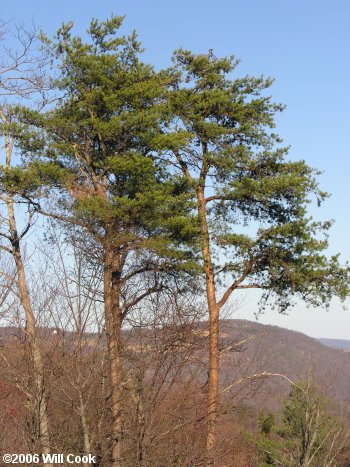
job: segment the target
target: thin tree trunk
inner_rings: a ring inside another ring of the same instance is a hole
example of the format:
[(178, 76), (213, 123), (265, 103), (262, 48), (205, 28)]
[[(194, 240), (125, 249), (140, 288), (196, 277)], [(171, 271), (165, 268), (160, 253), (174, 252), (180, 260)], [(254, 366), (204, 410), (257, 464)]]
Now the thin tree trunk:
[(112, 453), (111, 467), (121, 467), (122, 463), (122, 370), (121, 347), (121, 328), (122, 320), (121, 311), (119, 307), (119, 292), (113, 269), (113, 254), (106, 252), (106, 258), (104, 270), (104, 290), (105, 316), (108, 345), (108, 351), (110, 371), (111, 389), (112, 438), (111, 455)]
[[(84, 401), (84, 395), (83, 397), (84, 387), (82, 372), (83, 361), (82, 354), (82, 343), (83, 333), (82, 316), (81, 293), (81, 263), (80, 260), (78, 264), (77, 289), (77, 358), (77, 367), (78, 379), (77, 388), (79, 400), (79, 412), (81, 424), (83, 439), (83, 453), (88, 456), (91, 452), (90, 434), (86, 416), (86, 405)], [(84, 467), (88, 467), (88, 463), (83, 463)]]
[[(45, 382), (44, 369), (41, 351), (37, 341), (36, 330), (36, 325), (30, 299), (20, 245), (20, 238), (18, 234), (14, 208), (13, 196), (8, 193), (6, 197), (11, 244), (11, 252), (15, 262), (18, 281), (19, 294), (25, 314), (26, 326), (26, 335), (28, 340), (33, 368), (33, 373), (35, 384), (35, 392), (34, 396), (35, 402), (35, 415), (38, 419), (38, 427), (39, 431), (38, 436), (42, 454), (50, 454), (50, 442), (49, 427), (47, 411), (47, 395), (45, 387)], [(12, 147), (14, 146), (6, 136), (6, 166), (10, 168), (11, 164)], [(44, 466), (51, 467), (53, 464), (45, 462)]]
[(206, 286), (207, 301), (209, 314), (209, 364), (208, 387), (207, 412), (207, 423), (206, 446), (208, 466), (214, 463), (213, 455), (216, 444), (217, 438), (218, 397), (219, 393), (219, 307), (216, 301), (215, 278), (212, 261), (210, 247), (209, 231), (206, 216), (206, 205), (203, 187), (199, 187), (197, 192), (198, 200), (198, 209), (200, 224), (202, 248), (202, 252), (204, 263)]
[[(91, 447), (89, 431), (88, 424), (86, 418), (86, 407), (84, 403), (83, 396), (80, 386), (79, 387), (79, 410), (82, 429), (83, 435), (83, 443), (84, 455), (89, 455), (91, 452)], [(89, 464), (85, 463), (82, 465), (85, 467), (89, 467)]]
[[(19, 242), (18, 238), (12, 241), (12, 253), (15, 261), (18, 279), (18, 284), (21, 302), (25, 312), (26, 324), (26, 335), (28, 339), (33, 366), (33, 372), (35, 384), (35, 394), (36, 408), (38, 420), (39, 433), (38, 434), (39, 442), (41, 446), (42, 454), (50, 454), (50, 448), (49, 426), (47, 412), (47, 397), (44, 380), (44, 370), (41, 352), (37, 341), (35, 320), (30, 300), (25, 274), (24, 266), (21, 254)], [(8, 204), (9, 218), (11, 226), (11, 230), (13, 230), (15, 219), (14, 220), (13, 203), (9, 199)], [(52, 466), (52, 464), (44, 464), (47, 466)], [(15, 229), (12, 233), (16, 232)]]
[(137, 435), (137, 456), (138, 466), (141, 467), (144, 465), (145, 451), (144, 441), (146, 432), (146, 425), (145, 412), (142, 397), (139, 386), (140, 381), (137, 379), (131, 390), (131, 394), (136, 407), (136, 415), (137, 427), (136, 431)]

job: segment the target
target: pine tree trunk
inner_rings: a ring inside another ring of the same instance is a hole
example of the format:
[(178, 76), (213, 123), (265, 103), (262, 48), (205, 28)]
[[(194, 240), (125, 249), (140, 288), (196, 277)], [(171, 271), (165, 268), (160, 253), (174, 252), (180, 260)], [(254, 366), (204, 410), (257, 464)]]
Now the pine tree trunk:
[(206, 216), (206, 205), (203, 187), (199, 187), (197, 194), (198, 196), (198, 209), (200, 224), (202, 248), (202, 252), (204, 263), (206, 286), (207, 301), (209, 314), (209, 364), (208, 387), (207, 410), (207, 426), (206, 443), (207, 461), (208, 465), (214, 464), (214, 454), (217, 438), (218, 399), (219, 387), (219, 308), (216, 301), (215, 279), (210, 248), (209, 231)]
[(217, 439), (217, 429), (218, 407), (219, 379), (219, 349), (218, 345), (219, 337), (219, 311), (217, 306), (213, 306), (212, 308), (209, 308), (209, 318), (210, 322), (209, 327), (209, 373), (208, 388), (207, 411), (208, 409), (207, 418), (207, 427), (206, 448), (209, 461), (209, 465), (213, 463), (213, 455)]
[(122, 390), (122, 370), (121, 347), (121, 332), (122, 318), (121, 311), (119, 307), (119, 292), (113, 269), (113, 254), (106, 251), (106, 258), (104, 270), (104, 288), (105, 316), (108, 345), (108, 351), (110, 371), (111, 391), (111, 408), (112, 422), (111, 437), (112, 441), (111, 446), (111, 467), (121, 467), (122, 463)]

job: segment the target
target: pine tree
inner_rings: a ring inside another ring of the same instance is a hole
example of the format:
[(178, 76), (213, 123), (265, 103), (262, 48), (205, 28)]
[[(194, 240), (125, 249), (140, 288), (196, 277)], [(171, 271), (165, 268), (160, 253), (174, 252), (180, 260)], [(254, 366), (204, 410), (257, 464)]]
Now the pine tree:
[(283, 313), (293, 304), (294, 298), (300, 298), (310, 304), (328, 306), (333, 295), (343, 300), (349, 292), (348, 267), (340, 266), (337, 255), (328, 259), (324, 252), (327, 247), (327, 233), (332, 223), (314, 221), (307, 215), (307, 206), (312, 196), (320, 203), (327, 195), (319, 189), (316, 177), (320, 173), (309, 167), (304, 161), (292, 162), (287, 159), (288, 148), (282, 147), (280, 138), (273, 132), (275, 114), (283, 110), (283, 106), (272, 102), (266, 91), (273, 82), (269, 79), (249, 77), (231, 80), (230, 74), (238, 63), (232, 58), (216, 58), (212, 53), (196, 55), (187, 50), (178, 50), (174, 56), (175, 67), (173, 71), (174, 81), (168, 97), (169, 110), (167, 129), (157, 138), (158, 150), (165, 160), (186, 177), (195, 194), (200, 228), (202, 256), (210, 324), (209, 347), (209, 364), (207, 446), (208, 462), (212, 464), (217, 435), (219, 380), (219, 313), (233, 292), (240, 289), (262, 289), (261, 309), (275, 302)]
[(183, 276), (193, 271), (196, 265), (193, 253), (196, 242), (197, 227), (192, 217), (193, 207), (187, 182), (183, 176), (170, 176), (163, 165), (153, 157), (152, 141), (159, 134), (161, 117), (164, 111), (164, 99), (170, 78), (167, 73), (157, 73), (139, 60), (140, 46), (134, 33), (128, 37), (116, 36), (123, 18), (114, 17), (104, 22), (92, 20), (86, 41), (72, 34), (72, 23), (64, 24), (53, 41), (43, 38), (58, 70), (54, 85), (60, 97), (50, 111), (41, 113), (22, 108), (16, 109), (20, 123), (16, 129), (25, 163), (15, 171), (6, 174), (5, 182), (17, 187), (18, 192), (33, 199), (39, 186), (51, 185), (52, 197), (50, 202), (36, 204), (39, 211), (59, 220), (74, 225), (82, 235), (81, 246), (99, 261), (103, 270), (105, 322), (110, 370), (112, 427), (111, 432), (111, 465), (120, 466), (122, 462), (123, 419), (126, 415), (123, 411), (123, 401), (126, 384), (122, 353), (122, 325), (129, 313), (151, 295), (175, 288)]
[[(256, 442), (259, 449), (263, 454), (262, 466), (275, 465), (282, 465), (288, 467), (292, 467), (296, 465), (307, 467), (316, 467), (320, 466), (329, 467), (337, 465), (337, 456), (348, 442), (349, 433), (344, 429), (342, 421), (332, 413), (329, 400), (321, 393), (320, 389), (309, 381), (302, 381), (294, 384), (288, 396), (283, 403), (282, 421), (280, 425), (276, 424), (270, 414), (260, 420), (261, 435)], [(268, 425), (268, 430), (263, 429)]]

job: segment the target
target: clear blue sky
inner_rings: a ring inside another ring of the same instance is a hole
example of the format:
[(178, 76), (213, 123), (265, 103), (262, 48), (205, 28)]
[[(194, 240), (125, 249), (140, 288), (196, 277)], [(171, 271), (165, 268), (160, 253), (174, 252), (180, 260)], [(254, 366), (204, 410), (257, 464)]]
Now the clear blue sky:
[[(350, 0), (215, 0), (180, 0), (170, 2), (166, 0), (93, 0), (62, 0), (58, 1), (38, 0), (18, 0), (11, 2), (1, 2), (0, 15), (2, 19), (28, 23), (32, 20), (50, 35), (54, 33), (63, 21), (73, 20), (79, 33), (85, 31), (91, 18), (105, 19), (111, 14), (126, 15), (123, 31), (127, 32), (136, 29), (146, 50), (144, 58), (159, 68), (169, 65), (172, 51), (179, 47), (189, 48), (196, 52), (206, 52), (211, 48), (217, 56), (233, 54), (242, 60), (236, 74), (246, 74), (271, 76), (276, 79), (271, 92), (276, 101), (286, 103), (287, 109), (278, 119), (278, 132), (291, 147), (290, 157), (294, 159), (303, 158), (311, 165), (320, 169), (324, 172), (320, 179), (322, 187), (333, 195), (316, 214), (321, 219), (333, 218), (336, 222), (331, 232), (330, 253), (340, 252), (345, 261), (350, 259), (349, 227), (350, 223), (347, 206), (350, 195), (350, 159), (349, 155), (350, 113), (350, 66), (348, 49), (350, 42)], [(343, 311), (336, 302), (328, 314), (319, 310), (308, 310), (301, 304), (286, 317), (269, 312), (260, 321), (299, 330), (313, 336), (334, 337), (350, 339), (350, 311)], [(234, 314), (241, 318), (252, 319), (256, 301), (248, 296), (245, 304)]]

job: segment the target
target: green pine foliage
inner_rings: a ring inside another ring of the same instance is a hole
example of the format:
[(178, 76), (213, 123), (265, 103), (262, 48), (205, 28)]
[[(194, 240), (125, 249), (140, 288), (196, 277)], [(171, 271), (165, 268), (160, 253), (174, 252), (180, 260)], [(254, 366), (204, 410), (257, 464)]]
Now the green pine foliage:
[(325, 398), (317, 387), (308, 382), (302, 381), (294, 385), (283, 404), (281, 424), (277, 424), (272, 414), (261, 413), (258, 422), (260, 433), (255, 444), (261, 453), (261, 466), (266, 467), (271, 465), (278, 466), (293, 467), (297, 465), (312, 467), (337, 465), (336, 457), (349, 442), (348, 434), (343, 428), (342, 421), (332, 414), (329, 401)]
[(162, 163), (153, 156), (153, 141), (159, 134), (168, 84), (173, 79), (168, 72), (156, 72), (138, 59), (141, 49), (135, 33), (127, 37), (116, 35), (123, 18), (113, 17), (105, 22), (91, 21), (86, 40), (72, 34), (73, 23), (63, 24), (53, 41), (42, 36), (56, 68), (53, 83), (59, 98), (49, 111), (38, 113), (22, 107), (15, 110), (20, 124), (19, 145), (26, 162), (4, 177), (16, 189), (23, 192), (32, 187), (30, 174), (36, 167), (43, 185), (51, 183), (61, 194), (59, 210), (56, 206), (55, 215), (74, 213), (75, 222), (87, 229), (99, 243), (109, 242), (115, 250), (149, 252), (164, 259), (163, 267), (191, 271), (196, 267), (195, 257), (197, 229), (189, 185), (183, 176), (170, 174)]
[(349, 267), (340, 265), (338, 256), (328, 257), (326, 252), (330, 222), (315, 222), (306, 212), (313, 198), (320, 204), (328, 195), (317, 186), (318, 171), (311, 168), (303, 161), (294, 162), (287, 159), (288, 151), (274, 131), (274, 117), (284, 106), (273, 103), (268, 93), (272, 79), (248, 77), (231, 79), (238, 62), (233, 57), (217, 58), (211, 53), (196, 55), (186, 50), (178, 50), (173, 57), (174, 65), (171, 69), (158, 72), (140, 60), (141, 47), (135, 33), (123, 37), (117, 34), (122, 21), (122, 17), (113, 17), (103, 23), (92, 19), (86, 40), (73, 34), (73, 23), (63, 24), (55, 39), (42, 38), (52, 56), (55, 77), (52, 82), (57, 98), (49, 111), (39, 113), (25, 108), (15, 108), (12, 132), (19, 142), (24, 162), (18, 167), (1, 171), (2, 183), (19, 193), (34, 197), (44, 185), (62, 192), (60, 208), (73, 212), (76, 222), (87, 227), (99, 241), (107, 236), (117, 249), (120, 242), (133, 242), (132, 248), (152, 250), (154, 254), (173, 259), (173, 266), (191, 269), (197, 264), (193, 260), (198, 248), (198, 223), (195, 211), (197, 190), (203, 186), (206, 198), (206, 211), (217, 285), (256, 288), (263, 290), (261, 309), (275, 302), (283, 313), (299, 298), (315, 306), (328, 306), (333, 295), (344, 301), (349, 292)]
[(319, 204), (328, 196), (318, 186), (317, 178), (319, 172), (311, 168), (303, 161), (294, 162), (287, 159), (288, 148), (281, 146), (281, 140), (274, 131), (274, 116), (284, 109), (282, 105), (273, 103), (267, 93), (272, 83), (271, 79), (247, 77), (232, 79), (237, 63), (233, 58), (216, 58), (212, 53), (196, 55), (186, 50), (178, 50), (174, 56), (174, 83), (168, 97), (169, 115), (167, 130), (156, 138), (160, 153), (180, 173), (186, 175), (194, 191), (204, 187), (206, 199), (206, 211), (212, 252), (217, 261), (215, 267), (217, 283), (259, 288), (263, 291), (262, 310), (269, 304), (277, 303), (280, 311), (285, 312), (298, 297), (315, 306), (327, 306), (334, 295), (344, 300), (349, 291), (349, 265), (341, 266), (337, 256), (327, 257), (326, 253), (328, 234), (331, 222), (315, 222), (307, 213), (308, 204), (314, 200)]

